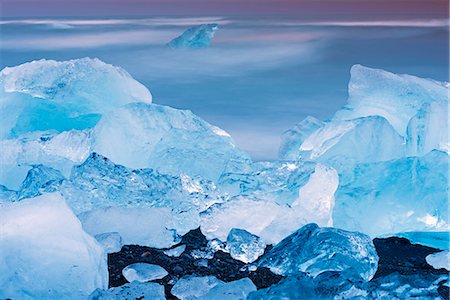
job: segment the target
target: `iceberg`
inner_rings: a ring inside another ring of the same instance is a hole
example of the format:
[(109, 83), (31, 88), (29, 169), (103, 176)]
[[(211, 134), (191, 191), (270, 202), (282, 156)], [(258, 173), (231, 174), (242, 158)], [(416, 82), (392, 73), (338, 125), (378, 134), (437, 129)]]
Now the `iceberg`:
[(218, 28), (218, 24), (203, 24), (191, 27), (186, 30), (183, 34), (169, 42), (168, 45), (171, 48), (184, 48), (188, 49), (195, 48), (204, 48), (209, 47), (212, 39), (215, 33)]
[(226, 248), (230, 254), (232, 258), (239, 260), (247, 264), (256, 261), (264, 252), (266, 246), (264, 242), (257, 236), (250, 233), (248, 231), (236, 228), (233, 228), (229, 233), (226, 242)]
[(129, 265), (122, 270), (123, 275), (128, 282), (138, 281), (139, 282), (144, 282), (156, 280), (164, 277), (169, 274), (165, 269), (157, 265), (145, 263), (136, 263)]
[(120, 300), (141, 299), (162, 300), (166, 300), (164, 290), (164, 286), (157, 283), (150, 283), (152, 282), (143, 283), (136, 281), (121, 286), (112, 288), (106, 290), (104, 289), (97, 289), (89, 296), (88, 300)]
[(345, 271), (357, 279), (369, 280), (374, 276), (378, 266), (378, 256), (374, 246), (370, 238), (366, 235), (356, 232), (351, 232), (335, 228), (321, 228), (312, 223), (303, 227), (283, 240), (266, 253), (258, 263), (258, 265), (270, 268), (274, 273), (282, 275), (289, 275), (298, 273), (299, 271), (309, 273), (313, 278), (326, 271)]
[(228, 134), (219, 128), (209, 124), (189, 111), (175, 109), (170, 107), (143, 103), (134, 103), (125, 106), (103, 116), (94, 130), (94, 140), (93, 151), (107, 157), (116, 163), (132, 168), (153, 168), (163, 173), (179, 176), (181, 173), (192, 177), (199, 176), (215, 181), (227, 170), (232, 171), (236, 165), (240, 169), (248, 167), (251, 163), (250, 157), (245, 153), (237, 148)]
[(51, 193), (13, 203), (0, 203), (0, 226), (2, 233), (0, 237), (0, 246), (2, 254), (0, 258), (0, 298), (21, 299), (86, 299), (89, 294), (98, 288), (103, 289), (108, 286), (108, 272), (105, 252), (95, 240), (83, 230), (79, 221), (58, 193)]
[(55, 130), (59, 132), (74, 129), (81, 129), (93, 127), (99, 119), (100, 115), (115, 108), (131, 102), (139, 102), (152, 103), (152, 97), (148, 89), (131, 77), (125, 70), (105, 63), (97, 59), (84, 58), (67, 61), (41, 60), (27, 63), (14, 67), (6, 67), (0, 73), (0, 118), (2, 122), (0, 128), (0, 139), (18, 136), (22, 134), (37, 131)]

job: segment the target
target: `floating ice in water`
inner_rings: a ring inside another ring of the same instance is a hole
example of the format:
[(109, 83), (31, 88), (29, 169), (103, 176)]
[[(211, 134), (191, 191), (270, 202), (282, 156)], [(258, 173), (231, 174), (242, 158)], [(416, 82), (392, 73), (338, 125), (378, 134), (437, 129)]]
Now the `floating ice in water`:
[(159, 248), (166, 248), (170, 247), (178, 242), (178, 238), (174, 229), (173, 220), (170, 209), (166, 208), (132, 207), (127, 208), (121, 207), (111, 207), (107, 208), (101, 208), (80, 214), (79, 217), (85, 231), (94, 236), (99, 234), (111, 232), (117, 232), (122, 238), (123, 244), (131, 244)]
[(326, 271), (346, 271), (353, 274), (357, 278), (361, 278), (365, 280), (370, 280), (374, 275), (377, 269), (378, 263), (378, 257), (371, 239), (366, 235), (356, 232), (351, 232), (333, 228), (320, 228), (315, 224), (308, 224), (283, 240), (266, 253), (259, 262), (260, 266), (268, 267), (275, 273), (284, 275), (295, 274), (301, 271), (310, 274), (314, 277)]
[(422, 157), (409, 157), (391, 161), (368, 164), (357, 164), (355, 168), (341, 174), (339, 187), (335, 195), (335, 206), (333, 214), (334, 226), (350, 230), (360, 231), (368, 234), (373, 237), (384, 234), (393, 234), (403, 231), (430, 231), (435, 230), (439, 231), (448, 230), (448, 185), (449, 159), (446, 153), (435, 150)]
[(60, 131), (93, 127), (103, 113), (130, 102), (152, 102), (152, 97), (148, 89), (131, 77), (125, 70), (105, 63), (97, 59), (84, 58), (66, 61), (40, 60), (27, 63), (14, 67), (4, 68), (0, 73), (0, 118), (2, 122), (0, 128), (0, 139), (17, 136), (23, 133), (39, 130), (43, 131), (52, 129)]
[(205, 48), (210, 46), (211, 41), (214, 36), (215, 32), (218, 28), (218, 24), (203, 24), (194, 26), (187, 29), (183, 34), (169, 42), (168, 45), (171, 48)]
[(171, 257), (178, 257), (185, 251), (186, 247), (186, 245), (181, 245), (174, 248), (167, 250), (164, 251), (164, 254)]
[(280, 147), (279, 152), (279, 158), (283, 160), (297, 160), (299, 157), (299, 151), (300, 147), (306, 138), (319, 128), (325, 124), (317, 119), (311, 116), (307, 116), (304, 120), (297, 124), (292, 128), (283, 133)]
[(108, 284), (108, 274), (106, 256), (101, 246), (90, 236), (84, 232), (79, 221), (66, 204), (61, 196), (55, 192), (13, 203), (0, 203), (0, 227), (2, 231), (0, 235), (0, 246), (2, 254), (0, 258), (0, 298), (23, 299), (85, 299), (95, 288), (106, 288)]
[(214, 287), (219, 284), (224, 284), (224, 282), (220, 280), (213, 276), (196, 277), (194, 276), (185, 276), (178, 280), (171, 290), (171, 293), (179, 299), (182, 300), (193, 300), (204, 295), (210, 291)]
[(450, 232), (404, 232), (395, 234), (395, 236), (407, 238), (412, 244), (419, 244), (430, 247), (435, 248), (442, 250), (449, 250), (450, 242)]
[(169, 273), (165, 269), (158, 265), (145, 263), (135, 263), (130, 265), (129, 265), (122, 270), (123, 275), (128, 282), (138, 281), (141, 282), (145, 282), (163, 278)]
[(249, 156), (234, 145), (230, 136), (217, 128), (211, 125), (187, 110), (178, 110), (170, 107), (151, 104), (133, 103), (104, 115), (97, 125), (94, 131), (94, 137), (95, 141), (93, 150), (119, 164), (133, 168), (154, 168), (163, 173), (174, 175), (186, 174), (192, 177), (199, 175), (207, 179), (216, 181), (225, 170), (244, 169), (251, 163)]
[(230, 254), (232, 258), (239, 260), (245, 263), (251, 263), (258, 259), (264, 252), (266, 246), (264, 242), (257, 236), (250, 233), (248, 231), (236, 228), (233, 228), (229, 233), (226, 242), (226, 248)]
[(445, 250), (447, 251), (443, 251), (431, 254), (426, 257), (426, 262), (434, 268), (437, 269), (444, 268), (450, 271), (450, 254), (449, 250)]
[(231, 300), (243, 300), (247, 299), (248, 294), (252, 292), (252, 291), (256, 291), (256, 287), (253, 283), (249, 278), (244, 278), (242, 279), (225, 283), (221, 283), (216, 285), (210, 289), (207, 293), (192, 299), (199, 300), (208, 300), (212, 299)]
[(136, 281), (117, 287), (112, 288), (105, 290), (97, 289), (89, 296), (88, 300), (125, 300), (136, 299), (165, 300), (164, 286), (156, 283), (147, 282), (143, 283)]
[(121, 249), (123, 245), (121, 236), (116, 232), (107, 232), (109, 233), (104, 233), (95, 235), (95, 239), (101, 244), (104, 249), (106, 253), (112, 253), (119, 252)]

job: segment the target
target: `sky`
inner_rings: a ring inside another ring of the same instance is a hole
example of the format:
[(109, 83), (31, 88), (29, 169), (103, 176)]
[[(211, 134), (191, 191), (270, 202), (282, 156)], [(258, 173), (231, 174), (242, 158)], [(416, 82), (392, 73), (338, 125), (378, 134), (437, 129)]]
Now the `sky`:
[(448, 13), (448, 1), (444, 0), (271, 0), (146, 0), (65, 0), (2, 0), (2, 17), (32, 16), (95, 16), (134, 15), (246, 15), (254, 16), (259, 15), (286, 15), (328, 19), (335, 18), (365, 19), (370, 18), (415, 18), (420, 17), (427, 18), (446, 17)]

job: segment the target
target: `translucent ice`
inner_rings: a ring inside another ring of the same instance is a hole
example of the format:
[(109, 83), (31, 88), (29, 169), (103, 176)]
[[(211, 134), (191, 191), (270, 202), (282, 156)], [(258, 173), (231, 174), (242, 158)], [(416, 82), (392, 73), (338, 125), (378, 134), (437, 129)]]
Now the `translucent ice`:
[(426, 257), (426, 260), (429, 265), (433, 266), (433, 268), (437, 269), (444, 268), (450, 271), (450, 254), (449, 250), (445, 250), (447, 251), (443, 251), (431, 254)]
[(175, 175), (185, 174), (191, 176), (199, 176), (216, 181), (225, 170), (237, 165), (243, 168), (251, 162), (249, 156), (237, 148), (228, 134), (222, 130), (209, 124), (189, 111), (179, 110), (170, 107), (151, 104), (135, 103), (123, 107), (103, 116), (94, 131), (94, 151), (107, 157), (116, 163), (133, 168), (153, 168), (165, 173)]
[(229, 232), (226, 242), (226, 248), (230, 254), (232, 258), (239, 260), (245, 263), (251, 263), (258, 259), (264, 252), (266, 246), (264, 242), (257, 236), (252, 234), (245, 230), (234, 228)]
[(186, 247), (186, 245), (181, 245), (174, 248), (166, 250), (164, 252), (167, 256), (174, 257), (178, 257), (185, 251)]
[(378, 257), (371, 239), (366, 235), (356, 232), (350, 232), (334, 228), (320, 228), (315, 224), (308, 224), (286, 238), (276, 245), (259, 261), (259, 265), (269, 267), (274, 273), (286, 275), (298, 273), (300, 271), (310, 274), (314, 277), (326, 271), (345, 271), (353, 274), (355, 278), (361, 278), (365, 280), (370, 280), (374, 275), (377, 269), (378, 263)]
[(153, 100), (150, 92), (141, 84), (135, 80), (123, 69), (105, 63), (97, 59), (84, 58), (66, 61), (40, 60), (13, 67), (4, 68), (0, 73), (0, 118), (2, 122), (0, 128), (0, 139), (17, 136), (32, 131), (53, 129), (59, 131), (92, 127), (98, 120), (100, 115), (114, 108), (127, 103), (140, 101), (149, 103)]
[(106, 288), (108, 284), (108, 273), (105, 254), (102, 248), (93, 238), (83, 231), (80, 222), (65, 203), (63, 198), (57, 193), (43, 195), (13, 203), (0, 203), (0, 227), (2, 231), (0, 235), (0, 246), (2, 254), (0, 258), (0, 298), (25, 299), (85, 299), (95, 288)]
[(196, 26), (194, 26), (186, 30), (183, 34), (169, 42), (168, 46), (172, 48), (204, 48), (209, 47), (211, 41), (214, 36), (215, 32), (218, 28), (218, 24), (203, 24)]
[(195, 277), (197, 276), (185, 276), (178, 280), (171, 290), (172, 294), (181, 300), (193, 300), (204, 295), (210, 291), (214, 287), (219, 284), (223, 284), (223, 281), (220, 280), (213, 276)]
[(230, 282), (218, 284), (213, 287), (205, 294), (193, 299), (200, 300), (220, 299), (223, 300), (243, 300), (247, 299), (248, 294), (252, 292), (252, 291), (256, 291), (256, 287), (253, 283), (249, 278), (245, 278)]
[(126, 208), (122, 207), (110, 207), (108, 208), (101, 208), (80, 214), (79, 217), (83, 225), (84, 230), (93, 236), (104, 233), (113, 232), (119, 233), (124, 244), (132, 244), (160, 248), (167, 248), (177, 243), (177, 237), (174, 230), (173, 219), (169, 208), (130, 207)]
[(403, 232), (395, 234), (395, 236), (407, 238), (412, 244), (418, 244), (442, 250), (449, 250), (450, 244), (450, 232), (447, 231), (443, 232)]
[(31, 198), (39, 195), (47, 191), (47, 193), (56, 191), (59, 187), (64, 179), (64, 178), (60, 172), (51, 168), (41, 165), (37, 165), (32, 167), (28, 172), (27, 176), (22, 184), (21, 188), (19, 189), (18, 198), (20, 199), (27, 198)]
[(95, 238), (104, 249), (106, 253), (110, 253), (119, 252), (121, 249), (123, 245), (121, 236), (116, 232), (106, 232), (108, 233), (104, 233), (95, 235)]
[(105, 290), (97, 289), (89, 296), (88, 300), (123, 300), (138, 299), (165, 300), (164, 286), (156, 283), (147, 282), (143, 283), (136, 281), (121, 286), (112, 288)]
[(123, 275), (128, 282), (138, 281), (141, 282), (145, 282), (163, 278), (169, 273), (165, 269), (158, 265), (145, 263), (135, 263), (130, 265), (129, 265), (122, 270)]

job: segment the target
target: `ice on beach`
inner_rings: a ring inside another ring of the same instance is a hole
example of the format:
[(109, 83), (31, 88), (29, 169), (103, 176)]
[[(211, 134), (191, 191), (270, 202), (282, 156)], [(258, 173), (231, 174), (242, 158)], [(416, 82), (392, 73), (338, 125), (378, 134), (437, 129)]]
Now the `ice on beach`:
[(145, 263), (136, 263), (129, 265), (122, 270), (123, 275), (128, 282), (138, 281), (139, 282), (145, 282), (163, 278), (164, 277), (169, 274), (165, 269), (158, 265)]
[(89, 294), (98, 288), (103, 289), (108, 287), (108, 272), (105, 252), (95, 240), (83, 230), (79, 221), (58, 193), (51, 193), (13, 203), (0, 203), (0, 227), (2, 231), (0, 235), (0, 246), (2, 254), (0, 260), (0, 298), (23, 299), (86, 299)]
[(119, 164), (133, 168), (154, 168), (161, 172), (173, 175), (185, 174), (192, 177), (199, 176), (216, 181), (223, 172), (236, 166), (244, 168), (251, 163), (250, 157), (235, 146), (230, 136), (222, 130), (206, 122), (189, 111), (176, 109), (166, 106), (152, 104), (134, 103), (125, 106), (103, 116), (94, 130), (94, 143), (93, 150)]
[(426, 262), (434, 268), (439, 269), (443, 268), (449, 271), (450, 271), (450, 254), (449, 250), (445, 250), (447, 251), (442, 251), (431, 254), (426, 257)]
[(17, 66), (4, 68), (0, 73), (0, 118), (2, 122), (0, 128), (0, 139), (11, 137), (16, 137), (21, 134), (36, 131), (55, 130), (59, 132), (74, 129), (81, 129), (93, 127), (103, 113), (130, 102), (152, 102), (152, 97), (148, 89), (134, 79), (123, 69), (105, 63), (98, 59), (84, 58), (65, 61), (43, 60), (30, 62)]
[(248, 294), (254, 291), (256, 291), (256, 287), (253, 283), (249, 278), (244, 278), (242, 279), (225, 283), (220, 283), (211, 288), (208, 292), (200, 296), (192, 299), (199, 300), (208, 300), (212, 299), (231, 300), (243, 300), (247, 299)]
[(183, 34), (169, 42), (168, 45), (171, 48), (182, 48), (187, 49), (204, 48), (209, 47), (212, 39), (215, 33), (218, 28), (218, 24), (202, 24), (200, 25), (194, 26), (187, 29)]
[(284, 239), (265, 254), (258, 264), (261, 266), (268, 267), (275, 273), (285, 275), (295, 274), (300, 271), (305, 272), (314, 277), (326, 271), (345, 271), (354, 275), (354, 277), (369, 280), (374, 276), (378, 266), (378, 256), (374, 246), (370, 238), (366, 235), (356, 232), (351, 232), (335, 228), (321, 228), (312, 223), (301, 228), (297, 231)]
[(170, 247), (178, 242), (178, 237), (174, 228), (173, 219), (169, 208), (130, 207), (109, 207), (96, 209), (80, 214), (79, 217), (85, 231), (94, 236), (100, 234), (111, 232), (117, 232), (122, 238), (122, 244), (128, 244), (139, 245), (158, 248), (165, 248)]
[(94, 237), (108, 254), (111, 253), (119, 252), (123, 246), (122, 239), (119, 233), (115, 232), (106, 232), (108, 233), (103, 233), (95, 235)]
[(144, 283), (136, 281), (117, 287), (114, 287), (106, 290), (98, 289), (91, 294), (88, 299), (91, 300), (124, 300), (137, 299), (166, 300), (164, 290), (164, 286), (157, 283), (148, 282)]
[(174, 257), (178, 257), (185, 251), (186, 247), (186, 245), (181, 245), (174, 248), (166, 250), (164, 252), (167, 256)]
[(197, 277), (192, 275), (190, 276), (185, 276), (178, 280), (171, 290), (171, 293), (179, 299), (182, 300), (195, 300), (209, 292), (212, 288), (219, 284), (224, 284), (224, 282), (220, 280), (213, 276)]
[(229, 233), (226, 242), (226, 248), (230, 254), (232, 258), (239, 260), (245, 263), (251, 263), (258, 259), (264, 252), (266, 246), (264, 242), (257, 236), (250, 233), (248, 231), (236, 228), (233, 228)]

